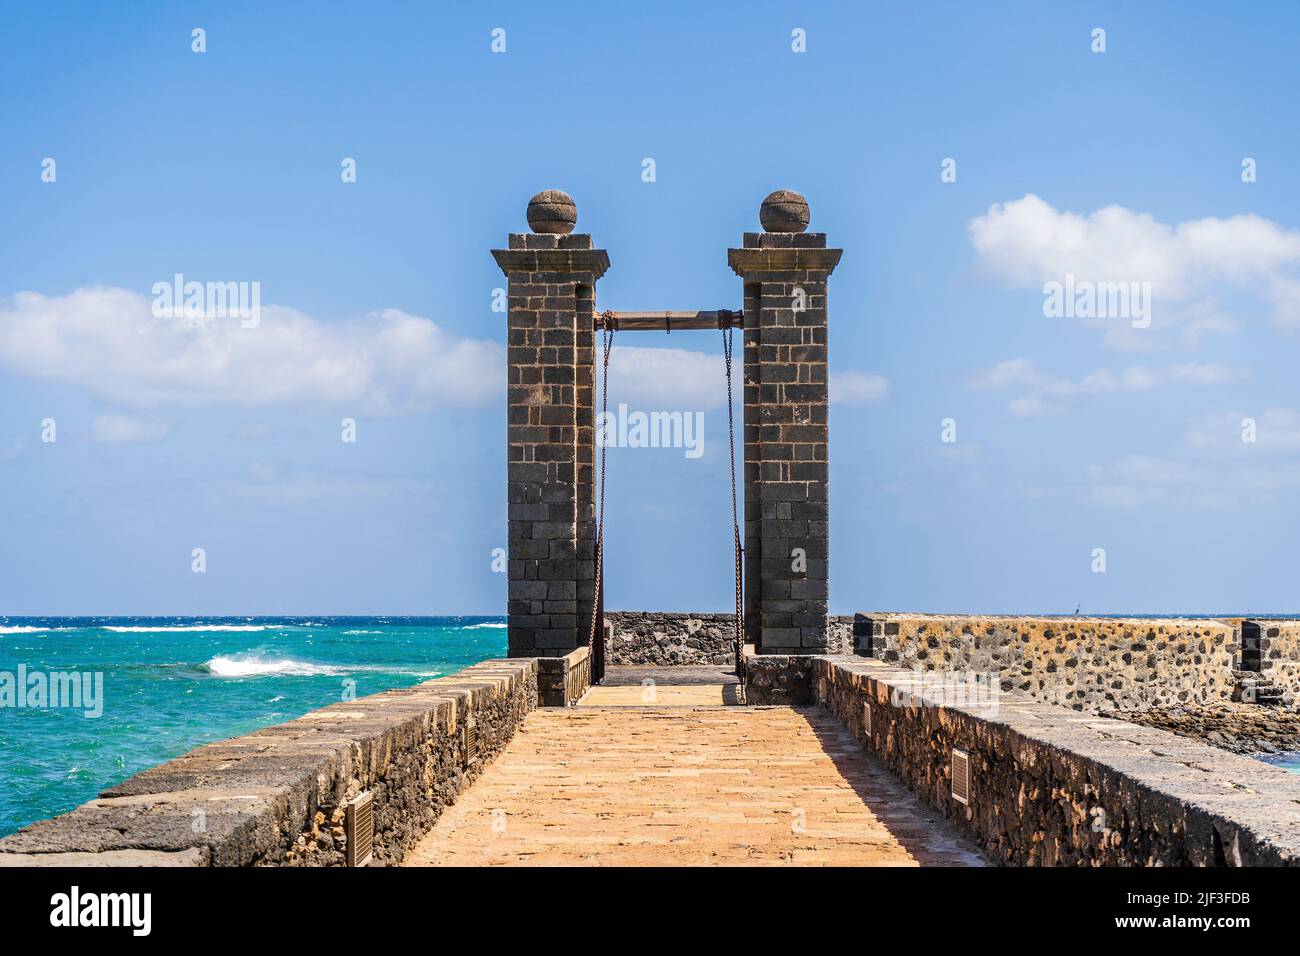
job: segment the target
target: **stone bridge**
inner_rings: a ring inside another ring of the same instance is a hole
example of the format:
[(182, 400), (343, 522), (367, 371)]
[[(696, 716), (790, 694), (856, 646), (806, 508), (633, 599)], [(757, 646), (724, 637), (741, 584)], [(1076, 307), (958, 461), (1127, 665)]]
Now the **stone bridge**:
[(592, 688), (573, 709), (541, 709), (524, 720), (518, 736), (403, 861), (406, 866), (531, 864), (634, 865), (984, 865), (979, 850), (863, 751), (841, 723), (821, 707), (737, 707), (736, 675), (721, 667), (611, 667), (604, 685)]
[[(682, 864), (1077, 865), (1300, 865), (1300, 776), (1192, 739), (988, 682), (954, 683), (949, 673), (866, 656), (860, 646), (856, 655), (750, 656), (743, 705), (735, 674), (720, 666), (610, 666), (605, 683), (591, 688), (587, 647), (558, 658), (515, 658), (483, 662), (451, 676), (326, 707), (284, 724), (202, 747), (111, 787), (92, 802), (0, 840), (0, 865), (321, 866), (480, 863)], [(1130, 622), (1140, 639), (1161, 629), (1177, 643), (1177, 621)], [(1114, 640), (1108, 627), (1075, 621), (1081, 643)], [(990, 625), (944, 619), (957, 640)], [(1265, 654), (1278, 650), (1286, 628), (1267, 625)], [(1032, 633), (1043, 619), (1023, 619), (1013, 626)], [(1222, 622), (1195, 622), (1195, 628), (1236, 627)]]

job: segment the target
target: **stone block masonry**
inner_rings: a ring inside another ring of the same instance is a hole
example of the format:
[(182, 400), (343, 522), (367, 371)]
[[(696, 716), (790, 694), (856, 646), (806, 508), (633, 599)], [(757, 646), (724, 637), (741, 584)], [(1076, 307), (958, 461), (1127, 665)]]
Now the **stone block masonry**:
[(128, 779), (71, 812), (32, 824), (0, 841), (0, 866), (112, 865), (249, 866), (336, 866), (345, 864), (341, 806), (366, 790), (373, 794), (375, 866), (396, 863), (500, 750), (538, 703), (537, 659), (484, 661), (454, 675), (337, 704), (239, 738), (212, 743)]
[(751, 645), (747, 645), (745, 651), (745, 700), (748, 705), (771, 706), (804, 706), (813, 703), (812, 675), (816, 657), (809, 655), (796, 655), (756, 654)]
[(584, 646), (561, 657), (550, 657), (538, 658), (538, 693), (539, 705), (545, 707), (561, 707), (574, 705), (591, 688), (591, 648)]
[[(534, 232), (510, 234), (509, 247), (492, 253), (508, 280), (508, 643), (511, 656), (563, 656), (587, 640), (597, 603), (595, 428), (595, 285), (609, 267), (609, 257), (586, 235), (573, 233), (578, 207), (566, 193), (547, 189), (530, 200), (527, 218)], [(747, 639), (762, 653), (802, 654), (826, 652), (829, 572), (827, 282), (843, 251), (827, 248), (825, 233), (807, 233), (809, 206), (799, 194), (780, 189), (763, 200), (759, 218), (767, 232), (744, 234), (742, 248), (728, 250), (728, 262), (743, 281), (743, 484)], [(695, 312), (720, 317), (728, 310)]]
[(508, 491), (508, 644), (510, 656), (562, 656), (585, 642), (594, 608), (595, 544), (594, 447), (594, 343), (592, 321), (596, 283), (610, 266), (606, 251), (593, 248), (590, 235), (511, 234), (508, 249), (492, 252), (508, 280)]
[(1089, 712), (1135, 710), (1229, 700), (1237, 683), (1233, 673), (1242, 638), (1238, 621), (1166, 618), (1137, 619), (885, 614), (867, 613), (856, 615), (856, 653), (901, 667), (995, 674), (999, 689)]
[[(606, 661), (613, 665), (688, 666), (697, 665), (729, 665), (734, 663), (734, 615), (727, 613), (607, 611), (604, 620), (613, 626), (613, 634), (606, 646)], [(852, 616), (829, 617), (828, 636), (830, 653), (853, 653)]]
[[(916, 685), (915, 672), (860, 658), (814, 658), (815, 691), (856, 739), (925, 800), (974, 836), (994, 859), (1016, 865), (1300, 866), (1300, 776), (1163, 731), (1080, 714), (1073, 710), (1011, 692), (988, 704), (955, 703)], [(953, 796), (953, 749), (965, 752), (971, 769), (967, 803)]]
[[(829, 575), (827, 282), (843, 251), (826, 247), (826, 234), (793, 232), (745, 233), (742, 247), (729, 250), (728, 262), (744, 283), (744, 506), (746, 638), (761, 653), (792, 654), (824, 653), (827, 649), (827, 608)], [(786, 205), (793, 194), (783, 192), (777, 200), (769, 196), (764, 208)]]
[(626, 611), (616, 612), (606, 611), (605, 620), (613, 627), (606, 651), (606, 661), (613, 665), (646, 665), (659, 666), (724, 665), (734, 663), (734, 614)]
[(1261, 676), (1267, 679), (1280, 690), (1282, 703), (1291, 709), (1300, 706), (1300, 621), (1288, 620), (1259, 620), (1258, 624), (1260, 631), (1259, 663)]

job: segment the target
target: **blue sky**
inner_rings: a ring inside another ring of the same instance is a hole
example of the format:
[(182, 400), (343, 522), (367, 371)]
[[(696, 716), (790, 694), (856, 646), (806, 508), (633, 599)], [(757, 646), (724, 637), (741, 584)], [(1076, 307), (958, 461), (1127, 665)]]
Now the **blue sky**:
[[(598, 304), (618, 309), (738, 307), (741, 289), (725, 262), (769, 190), (788, 186), (808, 196), (813, 226), (846, 252), (831, 284), (831, 611), (1203, 612), (1296, 611), (1294, 543), (1300, 530), (1300, 401), (1293, 382), (1300, 317), (1299, 7), (1275, 5), (1254, 14), (1205, 3), (952, 4), (674, 4), (456, 5), (76, 4), (6, 9), (0, 29), (0, 487), (0, 613), (503, 613), (506, 587), (490, 556), (505, 543), (504, 319), (490, 304), (503, 279), (487, 252), (523, 228), (527, 197), (552, 186), (576, 197), (580, 228), (611, 253)], [(610, 449), (608, 606), (725, 611), (732, 574), (719, 341), (709, 332), (620, 338), (610, 397), (638, 408), (705, 412), (705, 455), (692, 461), (679, 449)], [(264, 312), (256, 330), (152, 318), (151, 287), (178, 273), (197, 281), (259, 282)], [(1043, 282), (1064, 276), (1152, 283), (1152, 324), (1044, 317)], [(357, 420), (357, 442), (340, 441), (342, 418)], [(194, 547), (206, 549), (207, 573), (191, 573)], [(342, 159), (356, 159), (357, 182), (341, 182)], [(206, 29), (207, 52), (191, 52), (193, 28)], [(943, 419), (956, 420), (957, 442), (940, 441)], [(1244, 417), (1257, 421), (1257, 441), (1240, 440)], [(506, 53), (489, 49), (496, 27), (506, 30)], [(956, 182), (940, 181), (944, 159), (956, 159)], [(794, 29), (806, 30), (806, 53), (790, 49)], [(43, 420), (56, 421), (57, 442), (42, 442)], [(1092, 52), (1094, 28), (1106, 30), (1106, 52)], [(55, 159), (56, 181), (42, 182), (43, 159)]]

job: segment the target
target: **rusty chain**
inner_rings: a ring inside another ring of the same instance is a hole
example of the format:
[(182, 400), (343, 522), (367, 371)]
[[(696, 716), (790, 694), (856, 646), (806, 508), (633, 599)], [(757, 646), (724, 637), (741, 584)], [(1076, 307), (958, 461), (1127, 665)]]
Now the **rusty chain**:
[(744, 665), (743, 550), (738, 518), (738, 506), (736, 480), (732, 374), (733, 364), (733, 328), (727, 325), (722, 331), (727, 390), (727, 401), (733, 529), (735, 564), (735, 589), (736, 599), (735, 624), (735, 667), (739, 683), (739, 695), (743, 701), (745, 684)]
[[(589, 646), (594, 654), (598, 618), (597, 611), (603, 574), (603, 522), (605, 511), (606, 448), (608, 436), (600, 442), (599, 497), (599, 509), (597, 513), (597, 532), (595, 562), (594, 587), (592, 598)], [(599, 438), (601, 426), (607, 419), (608, 371), (615, 325), (613, 312), (607, 310), (601, 314), (601, 323), (603, 355), (602, 372), (602, 403), (600, 420), (594, 424), (593, 436)], [(599, 635), (603, 643), (604, 636)]]

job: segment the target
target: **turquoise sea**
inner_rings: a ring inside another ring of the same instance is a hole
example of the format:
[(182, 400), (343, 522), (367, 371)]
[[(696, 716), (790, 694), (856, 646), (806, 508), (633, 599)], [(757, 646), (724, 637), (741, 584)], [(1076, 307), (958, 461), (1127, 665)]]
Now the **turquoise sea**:
[[(201, 745), (295, 718), (310, 710), (344, 699), (417, 683), (506, 653), (506, 625), (501, 617), (406, 617), (0, 618), (0, 836), (28, 823), (70, 809), (135, 773)], [(30, 689), (53, 672), (83, 672), (93, 676), (81, 684), (94, 698), (95, 674), (102, 675), (102, 709), (83, 697), (80, 707), (15, 707), (13, 696), (21, 666)], [(7, 673), (10, 699), (4, 700)]]
[(1290, 771), (1296, 773), (1300, 773), (1300, 753), (1287, 753), (1283, 754), (1266, 756), (1261, 758), (1266, 762)]

